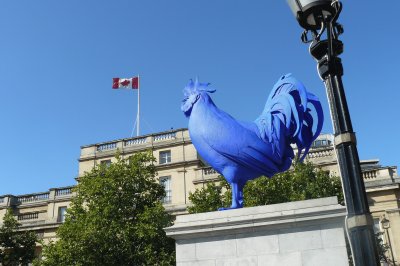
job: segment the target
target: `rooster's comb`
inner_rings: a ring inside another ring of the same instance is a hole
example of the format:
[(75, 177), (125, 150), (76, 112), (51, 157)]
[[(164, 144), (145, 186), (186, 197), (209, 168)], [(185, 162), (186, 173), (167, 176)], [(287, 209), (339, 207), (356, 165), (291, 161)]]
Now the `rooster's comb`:
[(197, 77), (194, 82), (192, 79), (191, 79), (188, 84), (184, 89), (183, 91), (185, 96), (190, 96), (188, 95), (196, 93), (205, 92), (213, 93), (217, 90), (209, 88), (210, 83), (200, 83)]

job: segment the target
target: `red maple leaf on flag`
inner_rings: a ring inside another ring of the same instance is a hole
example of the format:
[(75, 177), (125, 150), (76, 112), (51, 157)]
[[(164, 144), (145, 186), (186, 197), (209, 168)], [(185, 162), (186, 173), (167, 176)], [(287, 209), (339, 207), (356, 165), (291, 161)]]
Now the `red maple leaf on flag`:
[(122, 86), (127, 86), (131, 83), (130, 82), (129, 80), (125, 80), (120, 83)]

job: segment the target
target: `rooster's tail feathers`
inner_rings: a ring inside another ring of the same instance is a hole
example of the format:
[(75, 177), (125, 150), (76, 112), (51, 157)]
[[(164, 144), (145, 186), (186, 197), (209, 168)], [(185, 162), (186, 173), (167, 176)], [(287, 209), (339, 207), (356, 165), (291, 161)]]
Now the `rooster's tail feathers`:
[[(312, 144), (321, 132), (323, 123), (323, 114), (322, 107), (318, 98), (314, 95), (306, 90), (303, 84), (289, 74), (282, 77), (275, 85), (269, 96), (263, 112), (259, 118), (255, 121), (259, 129), (260, 135), (263, 140), (272, 143), (274, 148), (279, 155), (287, 154), (286, 152), (292, 153), (290, 144), (295, 143), (298, 148), (298, 156), (300, 160), (303, 160)], [(314, 119), (311, 113), (310, 105), (314, 107), (316, 114)], [(316, 123), (315, 132), (313, 132), (313, 127), (315, 121)]]

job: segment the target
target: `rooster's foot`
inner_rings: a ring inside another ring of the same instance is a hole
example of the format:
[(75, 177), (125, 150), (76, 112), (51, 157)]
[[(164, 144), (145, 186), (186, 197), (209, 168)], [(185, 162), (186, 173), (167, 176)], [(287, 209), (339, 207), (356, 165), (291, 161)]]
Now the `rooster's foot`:
[(218, 208), (218, 211), (222, 211), (226, 210), (237, 209), (242, 208), (242, 206), (238, 206), (234, 207), (230, 206), (232, 207), (222, 207)]

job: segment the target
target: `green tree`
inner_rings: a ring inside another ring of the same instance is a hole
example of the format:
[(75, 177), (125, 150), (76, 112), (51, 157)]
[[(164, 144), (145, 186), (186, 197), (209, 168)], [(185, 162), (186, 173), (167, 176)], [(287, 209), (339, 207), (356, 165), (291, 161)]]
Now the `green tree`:
[(196, 189), (195, 193), (189, 192), (189, 199), (193, 205), (189, 205), (187, 209), (189, 213), (195, 213), (216, 211), (220, 207), (226, 207), (230, 206), (231, 197), (230, 199), (231, 192), (229, 185), (223, 177), (219, 175), (219, 179), (217, 183), (211, 182), (206, 184), (206, 186), (200, 189)]
[(0, 229), (0, 264), (4, 266), (27, 265), (32, 262), (35, 257), (35, 252), (36, 242), (38, 241), (37, 236), (34, 232), (28, 231), (18, 231), (20, 225), (14, 217), (12, 209), (8, 209), (3, 219), (3, 223)]
[[(344, 205), (344, 200), (341, 185), (340, 177), (330, 175), (328, 172), (315, 167), (309, 162), (304, 163), (298, 163), (294, 165), (292, 170), (277, 174), (271, 178), (261, 177), (246, 183), (244, 190), (245, 207), (273, 204), (294, 201), (333, 196), (337, 196), (340, 203)], [(226, 207), (230, 206), (231, 191), (229, 186), (223, 177), (222, 176), (217, 184), (209, 183), (204, 187), (189, 194), (189, 198), (192, 204), (187, 210), (191, 213), (196, 213), (216, 210), (220, 207)]]
[(117, 155), (117, 161), (108, 166), (102, 165), (96, 167), (90, 172), (81, 177), (75, 189), (76, 195), (71, 202), (71, 206), (67, 211), (65, 223), (57, 231), (58, 241), (45, 247), (43, 254), (43, 260), (36, 263), (42, 265), (82, 265), (86, 266), (95, 265), (174, 265), (175, 255), (174, 251), (175, 247), (173, 239), (167, 238), (162, 228), (172, 225), (172, 217), (167, 214), (160, 201), (165, 194), (164, 188), (156, 181), (156, 170), (153, 164), (155, 158), (149, 153), (138, 153), (125, 160)]

